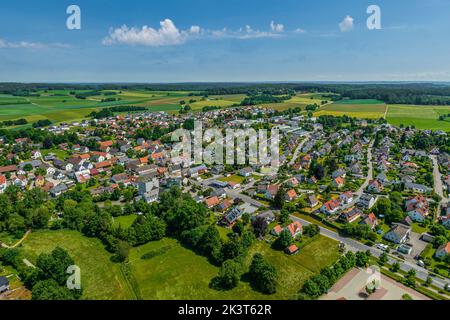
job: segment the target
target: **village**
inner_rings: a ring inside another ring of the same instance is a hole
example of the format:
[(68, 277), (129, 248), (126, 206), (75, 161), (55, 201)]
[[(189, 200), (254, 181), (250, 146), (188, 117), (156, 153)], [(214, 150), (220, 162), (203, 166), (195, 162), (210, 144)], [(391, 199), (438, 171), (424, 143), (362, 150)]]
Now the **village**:
[[(311, 225), (318, 225), (321, 233), (340, 242), (340, 248), (356, 252), (369, 250), (376, 258), (385, 255), (391, 263), (400, 262), (401, 270), (415, 269), (419, 279), (426, 280), (431, 273), (439, 276), (434, 282), (437, 288), (448, 289), (449, 282), (450, 243), (446, 237), (446, 229), (450, 229), (450, 155), (432, 147), (418, 149), (413, 138), (420, 136), (447, 136), (444, 132), (421, 131), (411, 128), (400, 128), (379, 121), (351, 120), (343, 127), (328, 117), (294, 116), (255, 106), (241, 108), (230, 108), (185, 115), (176, 115), (163, 112), (147, 113), (130, 113), (99, 119), (92, 119), (50, 126), (46, 130), (56, 137), (68, 137), (75, 142), (34, 141), (29, 137), (16, 138), (13, 142), (0, 136), (0, 158), (4, 164), (0, 168), (0, 193), (40, 189), (51, 198), (57, 198), (74, 189), (88, 191), (99, 206), (114, 205), (120, 211), (124, 205), (141, 201), (150, 204), (158, 201), (165, 191), (176, 187), (212, 212), (219, 226), (230, 229), (243, 220), (251, 222), (255, 229), (260, 230), (259, 241), (281, 243), (287, 255), (297, 254), (301, 249), (306, 227), (311, 234)], [(233, 128), (277, 128), (281, 134), (279, 170), (275, 172), (265, 165), (238, 165), (194, 163), (189, 157), (171, 157), (174, 142), (168, 138), (175, 128), (192, 129), (193, 120), (201, 120), (206, 127)], [(57, 212), (51, 219), (63, 219), (63, 213)], [(2, 279), (3, 291), (7, 291), (6, 280)]]

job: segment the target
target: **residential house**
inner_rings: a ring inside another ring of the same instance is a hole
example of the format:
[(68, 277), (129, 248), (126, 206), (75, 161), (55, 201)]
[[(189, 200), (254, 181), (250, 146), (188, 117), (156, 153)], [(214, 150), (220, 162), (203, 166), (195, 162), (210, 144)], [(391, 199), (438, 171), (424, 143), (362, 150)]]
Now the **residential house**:
[(0, 276), (0, 294), (6, 292), (10, 290), (10, 286), (8, 278), (4, 276)]
[(290, 178), (286, 183), (286, 185), (292, 188), (297, 187), (299, 185), (299, 181), (294, 177)]
[(384, 190), (384, 186), (383, 185), (379, 180), (375, 179), (376, 180), (371, 180), (368, 185), (367, 190), (372, 193), (380, 193)]
[(290, 254), (288, 255), (292, 255), (295, 254), (299, 252), (299, 248), (294, 244), (291, 245), (285, 249), (285, 253)]
[(362, 211), (356, 207), (353, 207), (346, 209), (344, 212), (343, 211), (339, 217), (339, 221), (340, 220), (347, 223), (351, 223), (355, 221), (362, 216)]
[(6, 176), (2, 175), (0, 175), (0, 193), (3, 193), (7, 187), (7, 181)]
[(435, 257), (439, 259), (444, 259), (450, 255), (450, 242), (446, 242), (448, 243), (442, 245), (436, 250)]
[(303, 231), (303, 229), (301, 224), (299, 221), (295, 221), (293, 222), (284, 228), (287, 230), (291, 233), (291, 235), (294, 239), (301, 235)]
[(272, 185), (268, 185), (264, 195), (266, 199), (273, 200), (275, 197), (280, 187), (279, 185), (271, 184)]
[(429, 214), (429, 204), (427, 199), (422, 195), (419, 195), (409, 199), (405, 202), (405, 210), (408, 216), (414, 221), (419, 222), (423, 222)]
[(242, 210), (237, 207), (235, 207), (230, 210), (224, 215), (223, 222), (228, 226), (232, 226), (242, 215), (243, 214)]
[(202, 174), (207, 172), (208, 170), (206, 166), (202, 164), (202, 165), (197, 166), (190, 169), (189, 170), (189, 176), (192, 177), (196, 177)]
[(210, 209), (218, 205), (220, 202), (219, 198), (217, 196), (213, 196), (206, 199), (205, 200), (205, 205)]
[(276, 236), (279, 236), (283, 230), (283, 229), (280, 225), (276, 225), (271, 231), (271, 235), (272, 234)]
[(411, 232), (411, 228), (402, 224), (396, 224), (382, 237), (386, 240), (397, 244), (401, 244), (406, 242), (409, 238), (410, 232)]
[(450, 214), (447, 215), (440, 218), (442, 219), (440, 219), (442, 223), (446, 228), (450, 229)]
[(99, 149), (105, 152), (109, 152), (109, 151), (113, 145), (113, 142), (111, 141), (104, 141), (99, 143)]
[(253, 173), (253, 169), (250, 167), (246, 167), (244, 168), (240, 170), (239, 170), (238, 174), (243, 177), (250, 177)]
[(156, 178), (146, 177), (142, 177), (138, 182), (138, 195), (137, 200), (141, 199), (148, 203), (156, 202), (159, 198), (159, 190), (160, 192), (159, 184), (159, 180)]
[(315, 196), (316, 195), (309, 195), (307, 199), (308, 205), (312, 208), (318, 205), (318, 201)]
[(31, 152), (31, 159), (32, 159), (36, 160), (41, 158), (42, 156), (41, 152), (39, 150), (35, 150)]
[(340, 199), (342, 203), (347, 204), (349, 204), (353, 202), (353, 195), (352, 191), (346, 191), (340, 195)]
[(252, 220), (261, 219), (262, 219), (268, 224), (274, 221), (275, 221), (275, 216), (273, 212), (271, 211), (264, 211), (255, 216), (252, 216)]
[(344, 169), (340, 168), (336, 170), (332, 173), (332, 178), (335, 179), (339, 177), (344, 178), (346, 177), (346, 171)]
[(297, 194), (295, 190), (293, 189), (289, 189), (291, 190), (288, 190), (285, 196), (285, 200), (288, 201), (292, 201), (296, 199), (297, 198)]
[(408, 182), (406, 183), (405, 184), (405, 189), (408, 190), (419, 193), (427, 193), (432, 191), (432, 188), (425, 186), (425, 185), (413, 183)]
[(362, 224), (369, 225), (371, 229), (373, 229), (378, 225), (378, 221), (374, 213), (370, 213), (364, 217), (360, 223)]
[(345, 182), (343, 178), (342, 177), (338, 177), (334, 179), (332, 183), (333, 187), (340, 188), (342, 188), (344, 186)]
[(336, 213), (340, 205), (340, 200), (338, 199), (333, 199), (324, 203), (320, 209), (320, 210), (322, 213), (330, 215)]
[(364, 193), (363, 193), (359, 199), (357, 203), (357, 207), (358, 206), (365, 209), (371, 209), (374, 205), (375, 204), (377, 199), (376, 196), (370, 194)]
[(50, 194), (54, 197), (58, 197), (59, 196), (68, 190), (68, 188), (66, 184), (62, 183), (58, 185), (49, 190)]

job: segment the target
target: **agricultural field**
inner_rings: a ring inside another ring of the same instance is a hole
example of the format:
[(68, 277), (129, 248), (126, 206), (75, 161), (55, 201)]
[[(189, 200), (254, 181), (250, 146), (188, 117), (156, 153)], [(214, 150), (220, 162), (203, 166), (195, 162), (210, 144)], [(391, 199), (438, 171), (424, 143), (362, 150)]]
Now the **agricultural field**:
[(345, 115), (358, 118), (373, 119), (377, 119), (385, 116), (387, 105), (377, 100), (369, 99), (366, 100), (344, 100), (323, 106), (318, 111), (314, 113), (315, 116), (326, 115), (342, 116)]
[(67, 251), (81, 270), (81, 278), (83, 290), (83, 299), (96, 299), (115, 300), (128, 299), (132, 298), (125, 279), (121, 272), (120, 265), (110, 261), (111, 255), (105, 249), (100, 240), (93, 238), (88, 238), (75, 231), (60, 230), (58, 231), (44, 231), (34, 232), (30, 234), (20, 247), (24, 255), (30, 262), (35, 263), (39, 254), (51, 252), (56, 246), (60, 246)]
[[(236, 289), (228, 291), (217, 291), (208, 287), (211, 279), (217, 276), (218, 268), (209, 263), (205, 257), (197, 255), (189, 249), (182, 246), (175, 240), (166, 238), (160, 241), (154, 242), (132, 249), (130, 255), (130, 265), (135, 282), (138, 288), (135, 288), (144, 299), (223, 299), (227, 300), (239, 298), (240, 299), (285, 299), (294, 298), (304, 281), (324, 267), (336, 261), (339, 255), (337, 248), (337, 242), (321, 236), (316, 240), (302, 248), (299, 254), (292, 256), (287, 256), (282, 252), (273, 250), (266, 242), (258, 242), (251, 248), (246, 263), (250, 265), (252, 255), (257, 252), (261, 253), (277, 268), (279, 275), (278, 289), (276, 294), (268, 296), (254, 291), (246, 280), (241, 281)], [(150, 257), (146, 259), (141, 258), (144, 254)]]
[(398, 126), (402, 124), (406, 126), (413, 125), (419, 129), (424, 129), (439, 130), (450, 131), (450, 122), (448, 119), (441, 121), (438, 116), (450, 113), (450, 106), (434, 106), (412, 105), (389, 105), (388, 107), (387, 118), (388, 122), (394, 125)]
[[(90, 96), (85, 99), (77, 99), (71, 90), (55, 90), (50, 92), (43, 91), (39, 91), (40, 96), (22, 97), (17, 97), (10, 95), (0, 95), (0, 121), (24, 118), (30, 123), (43, 119), (48, 119), (55, 123), (85, 119), (92, 112), (107, 107), (125, 105), (143, 106), (148, 108), (148, 110), (156, 112), (160, 111), (175, 112), (180, 110), (180, 101), (194, 99), (199, 100), (201, 97), (191, 97), (189, 92), (180, 92), (126, 91), (115, 91), (116, 95), (104, 95)], [(101, 102), (106, 98), (114, 98), (118, 101)], [(86, 92), (88, 90), (78, 90), (74, 93), (78, 94)], [(101, 93), (108, 93), (108, 91), (104, 91)]]
[(294, 108), (299, 107), (303, 110), (308, 105), (312, 104), (316, 104), (321, 105), (322, 101), (327, 100), (319, 94), (305, 93), (300, 93), (290, 99), (285, 101), (281, 103), (275, 103), (263, 104), (264, 107), (270, 108), (279, 111), (284, 111), (289, 109), (289, 108), (293, 109)]

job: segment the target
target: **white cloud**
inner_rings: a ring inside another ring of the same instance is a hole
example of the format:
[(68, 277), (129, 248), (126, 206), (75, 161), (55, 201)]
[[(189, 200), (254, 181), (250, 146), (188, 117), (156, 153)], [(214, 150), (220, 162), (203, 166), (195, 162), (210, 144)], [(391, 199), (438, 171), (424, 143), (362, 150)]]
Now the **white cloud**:
[[(266, 31), (262, 31), (253, 29), (250, 25), (246, 25), (246, 26), (235, 31), (224, 28), (220, 30), (207, 30), (207, 34), (208, 34), (215, 38), (225, 38), (246, 39), (266, 38), (271, 37), (279, 37), (281, 36), (280, 32)], [(279, 30), (285, 27), (279, 27), (278, 26)]]
[(134, 27), (130, 28), (125, 25), (119, 28), (111, 29), (108, 37), (107, 37), (101, 42), (105, 45), (122, 44), (152, 46), (162, 46), (182, 44), (190, 37), (199, 34), (201, 30), (199, 26), (192, 26), (188, 31), (179, 30), (170, 19), (166, 19), (160, 22), (160, 29), (156, 29), (146, 26), (139, 29)]
[(306, 33), (306, 30), (299, 28), (298, 28), (294, 30), (294, 33), (301, 34)]
[(47, 44), (36, 42), (29, 42), (25, 41), (15, 42), (11, 42), (1, 39), (0, 40), (0, 49), (7, 49), (5, 48), (16, 49), (20, 48), (29, 49), (40, 49), (54, 47), (62, 48), (69, 47), (68, 45), (59, 43), (53, 43)]
[(282, 24), (278, 24), (273, 21), (271, 21), (270, 26), (270, 27), (272, 31), (272, 32), (276, 32), (280, 33), (284, 31), (284, 25)]
[(273, 21), (270, 24), (270, 30), (266, 31), (255, 30), (249, 24), (237, 30), (232, 30), (225, 28), (217, 30), (203, 29), (199, 25), (194, 25), (186, 30), (179, 30), (171, 19), (166, 19), (160, 22), (160, 28), (156, 29), (146, 26), (140, 28), (136, 27), (129, 27), (126, 25), (110, 30), (109, 35), (102, 40), (103, 45), (125, 44), (130, 45), (159, 46), (178, 45), (196, 38), (212, 38), (219, 39), (224, 38), (245, 39), (249, 39), (273, 37), (280, 37), (284, 30), (284, 25), (278, 24)]
[(198, 26), (191, 26), (190, 31), (191, 34), (199, 34), (201, 30), (202, 29)]
[(354, 20), (351, 16), (347, 15), (341, 23), (339, 23), (339, 27), (341, 31), (342, 32), (346, 32), (351, 31), (354, 27)]

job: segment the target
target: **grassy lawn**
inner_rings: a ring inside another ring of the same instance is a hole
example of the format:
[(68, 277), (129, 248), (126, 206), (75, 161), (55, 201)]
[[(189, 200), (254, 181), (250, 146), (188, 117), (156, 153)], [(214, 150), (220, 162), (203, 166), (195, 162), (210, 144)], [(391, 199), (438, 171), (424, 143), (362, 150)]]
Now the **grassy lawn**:
[[(209, 288), (210, 280), (217, 276), (218, 268), (209, 263), (205, 257), (199, 256), (189, 249), (185, 248), (175, 240), (166, 238), (160, 241), (154, 242), (132, 249), (130, 255), (130, 264), (134, 278), (139, 285), (139, 289), (144, 299), (229, 299), (292, 299), (301, 287), (304, 281), (323, 267), (336, 261), (339, 255), (337, 249), (337, 242), (322, 236), (304, 247), (298, 255), (288, 256), (281, 252), (273, 250), (266, 242), (258, 242), (253, 245), (247, 258), (247, 266), (251, 263), (252, 255), (257, 252), (262, 253), (269, 261), (275, 265), (279, 273), (278, 290), (274, 295), (264, 295), (253, 290), (247, 282), (241, 281), (236, 289), (228, 291), (217, 291)], [(152, 258), (145, 260), (140, 257), (147, 253), (155, 253)]]
[(6, 232), (1, 232), (0, 235), (0, 242), (5, 243), (5, 244), (10, 246), (14, 244), (19, 240), (20, 240), (20, 236), (19, 238), (16, 238), (12, 235)]
[(23, 252), (25, 257), (34, 264), (39, 254), (52, 251), (57, 245), (67, 250), (81, 270), (81, 275), (82, 287), (84, 288), (83, 299), (104, 299), (108, 300), (129, 299), (131, 295), (128, 290), (125, 280), (120, 270), (120, 265), (110, 261), (111, 254), (106, 251), (100, 240), (86, 237), (75, 231), (61, 230), (57, 231), (51, 231), (33, 232), (20, 247)]
[(232, 175), (228, 177), (221, 178), (218, 180), (225, 182), (231, 182), (241, 184), (244, 180), (245, 178), (241, 176), (237, 175)]
[(137, 217), (137, 215), (125, 215), (127, 216), (123, 216), (115, 217), (113, 219), (113, 227), (118, 229), (119, 225), (124, 229), (125, 229), (131, 226), (136, 219)]
[(421, 225), (417, 223), (413, 223), (412, 228), (412, 230), (413, 232), (421, 234), (426, 232), (429, 230), (425, 227), (419, 226)]
[(42, 149), (40, 150), (43, 157), (51, 153), (55, 155), (58, 159), (63, 160), (64, 160), (70, 156), (69, 152), (68, 152), (64, 150), (54, 148), (52, 149)]

